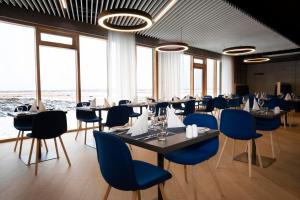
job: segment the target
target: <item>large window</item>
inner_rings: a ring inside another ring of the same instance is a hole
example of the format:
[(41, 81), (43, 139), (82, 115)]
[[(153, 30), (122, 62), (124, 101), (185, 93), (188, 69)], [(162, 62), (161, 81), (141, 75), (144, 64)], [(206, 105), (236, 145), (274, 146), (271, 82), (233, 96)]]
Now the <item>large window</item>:
[(40, 46), (40, 68), (41, 90), (41, 95), (42, 101), (46, 107), (68, 111), (67, 115), (68, 125), (68, 130), (77, 128), (76, 119), (74, 110), (76, 101), (76, 50), (70, 49), (60, 48), (45, 46)]
[(96, 97), (97, 105), (103, 105), (103, 101), (106, 96), (107, 98), (107, 63), (106, 44), (107, 46), (106, 40), (88, 37), (84, 36), (80, 36), (80, 53), (81, 89), (81, 101), (88, 101)]
[(195, 68), (194, 71), (194, 96), (202, 96), (203, 92), (203, 69), (201, 68)]
[(0, 68), (1, 73), (0, 82), (0, 139), (15, 138), (18, 132), (14, 127), (12, 118), (7, 116), (7, 112), (12, 112), (16, 106), (27, 103), (32, 103), (36, 97), (35, 86), (35, 29), (32, 27), (17, 25), (0, 21), (0, 56), (1, 54)]
[(215, 96), (214, 93), (214, 89), (215, 85), (214, 83), (215, 81), (214, 76), (215, 68), (214, 70), (215, 66), (215, 60), (211, 59), (207, 59), (207, 87), (206, 91), (207, 95)]
[(191, 56), (189, 55), (183, 55), (183, 65), (182, 65), (180, 74), (181, 74), (180, 94), (180, 97), (183, 97), (187, 95), (190, 95), (190, 76), (191, 60)]
[(221, 95), (221, 64), (220, 60), (217, 60), (217, 95)]
[(139, 100), (144, 101), (146, 96), (147, 97), (152, 97), (153, 95), (153, 61), (152, 48), (137, 46), (137, 83), (137, 96)]

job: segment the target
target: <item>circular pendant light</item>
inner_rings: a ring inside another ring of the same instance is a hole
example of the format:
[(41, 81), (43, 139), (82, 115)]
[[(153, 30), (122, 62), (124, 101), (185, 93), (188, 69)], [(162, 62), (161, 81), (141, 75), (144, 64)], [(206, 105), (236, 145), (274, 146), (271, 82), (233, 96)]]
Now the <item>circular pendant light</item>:
[(256, 51), (256, 48), (253, 46), (240, 46), (236, 47), (233, 47), (227, 48), (223, 50), (223, 54), (232, 56), (236, 56), (248, 54), (252, 53)]
[(264, 57), (260, 57), (256, 58), (246, 58), (243, 60), (245, 64), (246, 63), (257, 63), (266, 62), (270, 61), (270, 58)]
[[(151, 27), (152, 23), (152, 17), (147, 13), (143, 11), (131, 9), (113, 9), (115, 10), (110, 10), (101, 12), (98, 19), (98, 24), (102, 27), (109, 30), (123, 32), (132, 32), (141, 31)], [(139, 24), (133, 25), (123, 25), (112, 23), (110, 22), (115, 21), (114, 18), (120, 18), (120, 17), (132, 19), (140, 21), (143, 21)]]
[(155, 48), (156, 51), (163, 52), (182, 52), (188, 50), (188, 45), (186, 43), (178, 42), (170, 42), (166, 43), (163, 43), (159, 45), (159, 46)]

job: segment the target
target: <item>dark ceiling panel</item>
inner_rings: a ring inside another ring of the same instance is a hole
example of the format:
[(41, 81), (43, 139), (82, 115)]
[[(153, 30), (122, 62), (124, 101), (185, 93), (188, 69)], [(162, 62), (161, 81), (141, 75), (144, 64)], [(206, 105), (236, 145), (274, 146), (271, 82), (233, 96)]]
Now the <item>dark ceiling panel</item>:
[(300, 45), (300, 25), (299, 21), (300, 19), (299, 4), (299, 0), (283, 0), (285, 1), (279, 0), (272, 1), (262, 0), (225, 0), (232, 4), (250, 15), (256, 19), (289, 39), (299, 45)]

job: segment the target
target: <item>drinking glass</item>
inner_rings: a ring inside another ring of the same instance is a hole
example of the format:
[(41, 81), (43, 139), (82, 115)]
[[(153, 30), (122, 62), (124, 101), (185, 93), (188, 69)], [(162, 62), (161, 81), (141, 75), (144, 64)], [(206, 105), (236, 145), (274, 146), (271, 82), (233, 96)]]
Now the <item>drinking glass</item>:
[(17, 108), (17, 112), (22, 112), (23, 111), (23, 107), (22, 106), (18, 106)]
[(248, 98), (249, 97), (243, 96), (243, 100), (242, 98), (243, 104), (247, 104), (246, 103), (248, 99)]
[(259, 99), (258, 100), (258, 104), (260, 107), (261, 108), (262, 108), (264, 104), (264, 100), (261, 98)]

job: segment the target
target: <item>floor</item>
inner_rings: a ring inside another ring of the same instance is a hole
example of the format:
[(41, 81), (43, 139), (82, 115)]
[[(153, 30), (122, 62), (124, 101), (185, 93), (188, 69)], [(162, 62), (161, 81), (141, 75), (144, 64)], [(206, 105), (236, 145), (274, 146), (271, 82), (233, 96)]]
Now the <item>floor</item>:
[[(39, 165), (39, 173), (37, 177), (34, 174), (34, 164), (27, 168), (18, 157), (17, 153), (13, 152), (13, 147), (14, 143), (4, 143), (0, 144), (0, 200), (72, 200), (97, 200), (102, 198), (107, 185), (103, 179), (100, 173), (95, 149), (83, 145), (83, 134), (79, 135), (78, 140), (74, 141), (75, 133), (67, 133), (63, 137), (72, 165), (69, 167), (60, 147), (60, 159), (43, 162)], [(225, 150), (224, 155), (219, 168), (215, 170), (215, 167), (218, 155), (209, 160), (209, 165), (216, 175), (220, 183), (225, 197), (222, 199), (239, 199), (248, 200), (252, 199), (263, 200), (293, 200), (300, 199), (300, 114), (295, 118), (298, 126), (294, 127), (280, 128), (275, 134), (274, 139), (278, 139), (280, 144), (280, 151), (275, 141), (277, 161), (268, 168), (253, 167), (252, 179), (248, 177), (248, 165), (232, 160), (232, 144), (231, 140)], [(165, 184), (166, 195), (170, 199), (187, 200), (193, 198), (191, 171), (188, 167), (188, 183), (185, 182), (183, 166), (172, 164), (171, 167), (173, 178)], [(194, 177), (195, 177), (198, 190), (198, 199), (212, 200), (221, 199), (212, 178), (208, 172), (208, 168), (201, 164), (196, 167)], [(146, 161), (155, 164), (157, 154), (134, 146), (132, 152), (134, 158)], [(271, 156), (270, 138), (268, 133), (264, 133), (258, 144), (263, 155)], [(110, 194), (109, 199), (131, 199), (132, 193), (112, 189)], [(142, 192), (142, 199), (147, 199), (151, 200), (156, 199), (156, 186)], [(245, 147), (245, 142), (236, 142), (237, 146), (236, 153), (242, 152)], [(30, 141), (26, 140), (23, 150), (24, 154), (28, 154)], [(54, 144), (49, 141), (48, 146), (50, 151), (55, 152)], [(221, 144), (223, 144), (224, 137), (221, 133)], [(90, 132), (89, 137), (93, 136)]]

